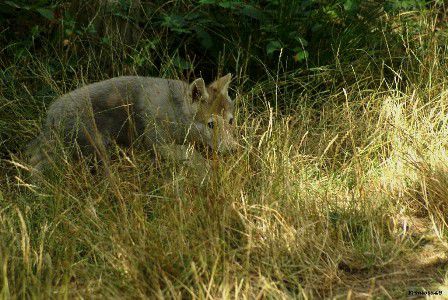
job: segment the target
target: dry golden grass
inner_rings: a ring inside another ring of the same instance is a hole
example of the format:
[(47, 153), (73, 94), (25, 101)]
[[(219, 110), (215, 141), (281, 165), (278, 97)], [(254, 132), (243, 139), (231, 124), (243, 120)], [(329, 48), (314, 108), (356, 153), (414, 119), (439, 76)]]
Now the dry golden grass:
[[(447, 266), (446, 203), (448, 197), (445, 146), (448, 141), (445, 92), (425, 102), (414, 92), (397, 97), (394, 92), (370, 94), (360, 98), (347, 91), (328, 100), (316, 117), (304, 104), (285, 116), (270, 108), (256, 115), (241, 107), (238, 118), (242, 149), (234, 155), (214, 160), (212, 177), (200, 183), (201, 171), (179, 166), (156, 163), (141, 150), (123, 151), (109, 164), (110, 176), (101, 168), (93, 172), (83, 163), (59, 163), (52, 171), (54, 176), (33, 183), (27, 176), (23, 162), (13, 161), (18, 173), (6, 177), (2, 184), (1, 215), (2, 296), (23, 296), (28, 295), (82, 297), (99, 296), (117, 298), (121, 297), (216, 298), (319, 298), (372, 297), (401, 298), (413, 287), (433, 289), (446, 283)], [(249, 103), (258, 95), (249, 93), (238, 101)]]

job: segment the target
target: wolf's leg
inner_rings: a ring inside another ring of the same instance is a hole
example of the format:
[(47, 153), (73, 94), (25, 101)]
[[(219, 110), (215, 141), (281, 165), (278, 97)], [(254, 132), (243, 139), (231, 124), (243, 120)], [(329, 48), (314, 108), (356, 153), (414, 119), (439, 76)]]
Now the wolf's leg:
[(206, 159), (196, 150), (191, 146), (172, 144), (163, 144), (156, 146), (156, 150), (161, 156), (163, 160), (168, 161), (175, 163), (180, 163), (200, 172), (206, 174), (208, 174), (210, 170), (210, 165), (207, 159)]
[(51, 135), (47, 133), (43, 133), (37, 137), (27, 145), (25, 153), (30, 168), (30, 172), (33, 177), (37, 174), (42, 173), (45, 168), (50, 164), (49, 157), (51, 157), (52, 152), (54, 149), (54, 142)]
[(97, 156), (100, 160), (107, 161), (107, 150), (111, 144), (111, 140), (109, 136), (91, 128), (85, 127), (81, 127), (77, 133), (76, 141), (80, 147), (81, 153), (84, 156), (88, 156), (93, 155)]
[(47, 159), (45, 156), (44, 150), (40, 148), (40, 145), (39, 148), (33, 150), (33, 151), (29, 156), (28, 162), (30, 166), (30, 171), (32, 175), (35, 174), (42, 172), (45, 167), (48, 163)]

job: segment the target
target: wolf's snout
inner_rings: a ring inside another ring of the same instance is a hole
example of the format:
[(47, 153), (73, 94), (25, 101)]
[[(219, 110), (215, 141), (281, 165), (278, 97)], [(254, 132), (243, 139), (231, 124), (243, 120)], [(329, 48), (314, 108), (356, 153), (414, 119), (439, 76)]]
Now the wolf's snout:
[(222, 154), (229, 154), (234, 152), (238, 149), (239, 145), (233, 136), (228, 136), (226, 139), (221, 141), (217, 148), (218, 152)]

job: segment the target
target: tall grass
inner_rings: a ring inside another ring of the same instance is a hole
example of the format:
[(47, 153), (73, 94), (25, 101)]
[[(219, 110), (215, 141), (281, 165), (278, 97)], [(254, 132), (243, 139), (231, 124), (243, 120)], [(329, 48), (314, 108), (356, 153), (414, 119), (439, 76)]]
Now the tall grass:
[[(409, 50), (400, 66), (381, 66), (394, 74), (393, 80), (339, 64), (309, 71), (307, 75), (293, 74), (267, 75), (267, 79), (243, 90), (237, 83), (233, 87), (237, 93), (237, 119), (241, 148), (233, 155), (212, 160), (213, 171), (208, 179), (202, 181), (201, 170), (156, 161), (141, 149), (117, 149), (107, 175), (101, 167), (93, 173), (88, 164), (65, 158), (55, 164), (49, 176), (33, 182), (28, 173), (29, 167), (17, 150), (1, 161), (0, 184), (0, 298), (189, 298), (212, 299), (381, 297), (393, 299), (406, 297), (409, 289), (448, 290), (447, 251), (448, 157), (445, 150), (448, 140), (446, 57), (448, 48), (436, 37), (422, 34), (419, 41), (403, 39), (403, 46)], [(47, 62), (43, 58), (29, 56), (25, 58), (29, 65), (9, 65), (16, 78), (32, 73), (30, 80), (15, 80), (2, 84), (3, 117), (0, 126), (12, 138), (2, 143), (21, 148), (37, 133), (46, 107), (54, 97), (84, 83), (108, 77), (95, 67), (70, 70), (71, 76), (54, 77)], [(89, 53), (86, 61), (94, 66), (99, 54)], [(430, 16), (422, 19), (421, 27), (430, 30)], [(334, 74), (343, 74), (342, 80), (330, 82)], [(326, 90), (321, 87), (330, 80)]]

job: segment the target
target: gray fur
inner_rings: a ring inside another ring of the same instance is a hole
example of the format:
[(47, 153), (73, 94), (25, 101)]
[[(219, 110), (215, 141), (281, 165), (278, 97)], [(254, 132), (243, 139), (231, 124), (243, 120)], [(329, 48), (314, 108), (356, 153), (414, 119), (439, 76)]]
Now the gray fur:
[[(235, 143), (231, 135), (226, 120), (220, 120), (233, 112), (223, 111), (212, 113), (219, 116), (220, 129), (212, 131), (206, 127), (204, 119), (197, 118), (197, 113), (205, 110), (200, 107), (212, 108), (213, 99), (208, 99), (209, 95), (205, 86), (201, 88), (202, 79), (195, 81), (196, 85), (177, 80), (148, 77), (132, 76), (118, 77), (84, 86), (62, 96), (55, 101), (49, 108), (47, 117), (42, 134), (35, 140), (30, 163), (38, 167), (48, 154), (57, 136), (62, 137), (64, 144), (78, 143), (83, 154), (100, 153), (114, 142), (120, 145), (129, 146), (137, 139), (141, 139), (148, 149), (158, 145), (174, 144), (179, 145), (191, 144), (198, 142), (213, 147), (212, 135), (218, 135), (219, 145), (216, 150), (224, 152), (234, 147)], [(198, 88), (201, 93), (201, 101), (193, 101), (192, 88)], [(228, 81), (224, 92), (227, 96), (224, 101), (230, 102), (227, 93)], [(230, 81), (230, 74), (225, 79)], [(233, 104), (226, 106), (233, 108)]]

